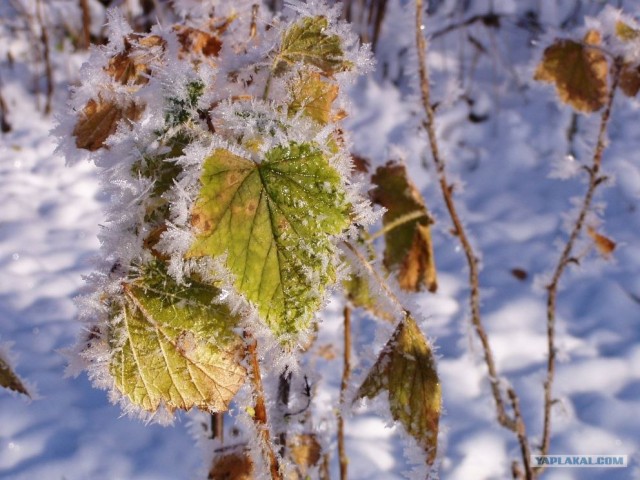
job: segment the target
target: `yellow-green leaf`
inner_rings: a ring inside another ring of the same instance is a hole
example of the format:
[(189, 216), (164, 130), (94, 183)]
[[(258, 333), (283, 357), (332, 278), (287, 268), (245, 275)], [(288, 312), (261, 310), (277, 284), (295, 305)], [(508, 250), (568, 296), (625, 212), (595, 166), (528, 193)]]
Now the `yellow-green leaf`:
[(597, 48), (600, 44), (600, 33), (592, 29), (586, 35), (582, 43), (571, 40), (559, 40), (545, 49), (542, 60), (537, 67), (534, 79), (555, 84), (557, 92), (561, 100), (577, 110), (585, 112), (594, 112), (603, 107), (606, 101), (608, 90), (607, 84), (608, 64), (604, 53)]
[(235, 276), (235, 288), (257, 306), (261, 317), (278, 337), (295, 338), (296, 334), (307, 327), (316, 310), (320, 307), (326, 286), (336, 278), (332, 260), (336, 251), (331, 237), (338, 234), (350, 224), (349, 210), (339, 173), (329, 164), (320, 148), (308, 143), (293, 143), (272, 148), (260, 162), (255, 162), (219, 148), (205, 160), (201, 177), (202, 187), (191, 213), (196, 238), (188, 253), (188, 257), (225, 257), (226, 266)]
[(289, 69), (291, 65), (298, 63), (316, 66), (325, 76), (331, 76), (337, 72), (348, 70), (352, 68), (353, 64), (345, 59), (340, 37), (336, 34), (327, 34), (329, 23), (326, 17), (318, 16), (314, 17), (305, 17), (287, 29), (283, 36), (280, 48), (276, 56), (274, 64), (274, 71), (276, 75), (280, 75)]
[(385, 229), (385, 246), (384, 263), (389, 270), (397, 272), (399, 284), (404, 289), (410, 291), (419, 291), (424, 285), (431, 292), (437, 291), (437, 276), (430, 228), (431, 220), (422, 197), (414, 184), (409, 179), (404, 165), (394, 162), (390, 162), (378, 168), (371, 181), (378, 187), (372, 192), (372, 200), (387, 209), (383, 217), (383, 225)]
[(288, 111), (290, 115), (294, 115), (300, 111), (320, 124), (323, 125), (327, 124), (331, 118), (331, 111), (333, 103), (338, 95), (338, 86), (323, 80), (319, 74), (315, 72), (305, 72), (293, 85), (291, 95), (292, 99), (288, 107)]
[(215, 303), (219, 290), (191, 279), (187, 285), (179, 285), (160, 267), (149, 267), (142, 276), (123, 285), (123, 295), (110, 326), (109, 341), (113, 352), (110, 367), (116, 388), (134, 404), (153, 413), (162, 405), (169, 411), (177, 409), (188, 410), (194, 406), (207, 411), (225, 411), (237, 391), (244, 382), (246, 371), (241, 365), (242, 340), (231, 330), (236, 326), (237, 318), (231, 314), (227, 306)]
[(621, 21), (616, 21), (615, 31), (616, 35), (623, 41), (627, 42), (635, 40), (640, 37), (640, 31)]
[(432, 465), (436, 457), (438, 428), (441, 406), (441, 389), (431, 348), (413, 318), (407, 317), (398, 327), (382, 351), (359, 390), (358, 398), (374, 398), (383, 391), (388, 392), (390, 412), (395, 421), (400, 422), (407, 431), (425, 451), (427, 464)]
[(20, 378), (15, 372), (8, 361), (0, 355), (0, 386), (16, 392), (21, 393), (27, 396), (31, 396)]

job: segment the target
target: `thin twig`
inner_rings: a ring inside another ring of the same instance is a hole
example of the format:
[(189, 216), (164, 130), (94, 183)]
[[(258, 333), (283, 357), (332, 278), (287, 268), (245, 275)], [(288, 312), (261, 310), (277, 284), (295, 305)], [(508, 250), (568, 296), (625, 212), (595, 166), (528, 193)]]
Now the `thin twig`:
[(371, 265), (367, 259), (361, 253), (356, 246), (348, 242), (343, 242), (344, 246), (350, 251), (351, 251), (361, 264), (361, 265), (376, 282), (388, 297), (405, 316), (409, 316), (410, 312), (405, 308), (399, 298), (387, 284), (385, 280), (380, 275)]
[(211, 414), (211, 433), (212, 439), (220, 440), (221, 445), (224, 441), (224, 412), (216, 412)]
[(366, 240), (367, 243), (371, 243), (380, 237), (388, 233), (394, 229), (412, 221), (425, 217), (429, 218), (423, 210), (415, 210), (417, 211), (410, 212), (397, 218), (385, 225), (379, 230), (369, 236)]
[(486, 332), (482, 323), (480, 309), (479, 272), (478, 259), (473, 249), (458, 213), (453, 197), (452, 188), (447, 179), (444, 160), (440, 154), (435, 131), (435, 116), (430, 97), (429, 76), (426, 61), (426, 42), (423, 32), (423, 0), (416, 0), (416, 34), (422, 102), (427, 118), (423, 125), (427, 133), (433, 160), (435, 164), (444, 201), (454, 226), (454, 233), (459, 239), (467, 260), (469, 273), (471, 321), (482, 345), (485, 363), (487, 365), (492, 392), (495, 401), (499, 423), (512, 431), (516, 432), (516, 421), (507, 414), (492, 350)]
[(79, 0), (80, 7), (81, 11), (82, 23), (82, 41), (81, 48), (87, 50), (91, 43), (90, 32), (91, 34), (91, 18), (88, 0)]
[(344, 334), (343, 341), (344, 345), (343, 354), (343, 370), (340, 389), (340, 408), (338, 412), (338, 448), (340, 468), (340, 480), (347, 480), (348, 476), (348, 455), (347, 457), (344, 435), (344, 421), (342, 409), (343, 409), (346, 401), (346, 393), (351, 373), (351, 364), (350, 360), (351, 354), (351, 308), (347, 305), (344, 309)]
[(0, 131), (3, 133), (11, 132), (12, 128), (11, 124), (8, 119), (8, 110), (7, 105), (3, 97), (2, 92), (2, 81), (0, 77)]
[(44, 112), (47, 116), (51, 112), (53, 92), (54, 86), (53, 81), (53, 70), (51, 65), (48, 30), (47, 29), (43, 17), (41, 0), (37, 0), (36, 7), (36, 17), (41, 29), (41, 35), (40, 39), (43, 46), (43, 59), (45, 67), (45, 74), (47, 82), (46, 99)]
[(551, 410), (554, 402), (552, 392), (553, 383), (555, 374), (556, 353), (555, 340), (555, 329), (557, 297), (560, 280), (565, 270), (574, 260), (573, 251), (575, 244), (583, 229), (588, 212), (590, 211), (596, 189), (605, 180), (600, 174), (603, 153), (606, 147), (606, 133), (612, 110), (613, 102), (620, 78), (621, 61), (617, 59), (614, 64), (612, 76), (612, 83), (605, 108), (601, 116), (599, 131), (591, 165), (587, 170), (589, 177), (589, 184), (577, 218), (559, 259), (557, 263), (550, 283), (547, 287), (547, 330), (548, 350), (547, 377), (544, 384), (544, 415), (543, 436), (541, 450), (541, 455), (545, 455), (549, 452), (551, 432)]
[(264, 391), (262, 383), (256, 340), (246, 330), (244, 336), (247, 343), (246, 348), (246, 356), (249, 362), (251, 370), (251, 379), (255, 400), (253, 420), (256, 426), (258, 434), (261, 438), (262, 446), (267, 459), (272, 480), (282, 480), (278, 458), (273, 448), (268, 423)]

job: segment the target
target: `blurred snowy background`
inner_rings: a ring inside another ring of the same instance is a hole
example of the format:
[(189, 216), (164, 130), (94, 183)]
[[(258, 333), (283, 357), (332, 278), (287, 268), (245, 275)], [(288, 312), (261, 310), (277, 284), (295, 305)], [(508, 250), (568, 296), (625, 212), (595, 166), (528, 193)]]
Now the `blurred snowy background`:
[[(0, 343), (35, 394), (32, 402), (0, 390), (0, 479), (23, 480), (204, 479), (206, 455), (194, 437), (204, 416), (196, 413), (179, 415), (173, 427), (159, 427), (128, 418), (84, 377), (65, 378), (66, 359), (60, 351), (72, 344), (80, 329), (73, 299), (83, 288), (82, 276), (90, 272), (105, 200), (99, 196), (95, 168), (87, 163), (66, 167), (49, 132), (68, 99), (68, 87), (78, 82), (79, 67), (86, 58), (80, 5), (88, 5), (92, 41), (100, 41), (108, 3), (119, 4), (141, 30), (168, 13), (171, 2), (143, 1), (0, 0), (0, 92), (3, 100), (0, 146)], [(483, 313), (499, 371), (520, 393), (524, 415), (534, 444), (540, 441), (546, 353), (545, 280), (558, 258), (559, 246), (576, 211), (575, 200), (586, 188), (579, 167), (589, 162), (599, 115), (577, 116), (556, 101), (552, 88), (534, 83), (531, 73), (546, 39), (583, 28), (585, 16), (596, 16), (607, 4), (640, 16), (640, 1), (552, 0), (431, 0), (425, 33), (432, 38), (428, 60), (432, 71), (440, 137), (468, 229), (482, 257)], [(592, 224), (618, 244), (611, 260), (601, 258), (586, 237), (579, 249), (591, 249), (587, 258), (563, 279), (559, 300), (558, 340), (561, 361), (556, 379), (552, 454), (628, 454), (630, 466), (625, 469), (549, 469), (542, 478), (552, 480), (640, 478), (640, 162), (639, 102), (620, 97), (616, 100), (603, 167), (611, 182), (601, 190)], [(466, 263), (453, 237), (418, 120), (412, 3), (401, 0), (361, 2), (373, 20), (352, 13), (365, 40), (376, 40), (377, 70), (352, 88), (353, 113), (346, 121), (356, 152), (380, 166), (401, 149), (413, 181), (418, 184), (436, 221), (434, 239), (440, 286), (438, 293), (417, 295), (423, 329), (437, 345), (444, 400), (439, 458), (441, 479), (510, 479), (511, 460), (520, 457), (513, 435), (498, 426), (482, 356), (468, 320)], [(398, 433), (366, 409), (347, 419), (347, 445), (352, 479), (396, 479), (411, 468)], [(341, 306), (334, 301), (324, 314), (317, 348), (330, 344), (336, 357), (316, 357), (318, 394), (314, 406), (324, 432), (336, 429), (333, 410), (340, 384), (322, 379), (322, 373), (340, 371)], [(359, 314), (354, 324), (356, 368), (369, 366), (384, 339), (374, 336), (374, 320)], [(52, 77), (51, 114), (45, 115), (48, 85), (41, 26), (46, 26)], [(336, 445), (330, 442), (333, 478), (337, 478)]]

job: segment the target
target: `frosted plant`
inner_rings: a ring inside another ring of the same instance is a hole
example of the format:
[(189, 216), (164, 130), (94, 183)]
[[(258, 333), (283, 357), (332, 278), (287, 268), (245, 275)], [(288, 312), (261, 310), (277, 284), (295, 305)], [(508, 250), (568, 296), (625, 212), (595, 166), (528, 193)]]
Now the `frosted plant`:
[[(99, 268), (88, 280), (93, 293), (80, 300), (82, 318), (87, 322), (87, 333), (77, 344), (78, 365), (126, 411), (166, 421), (176, 409), (224, 413), (235, 400), (252, 420), (245, 428), (253, 431), (249, 458), (241, 451), (235, 463), (277, 479), (293, 468), (301, 475), (319, 462), (321, 445), (312, 431), (284, 435), (287, 423), (269, 419), (266, 380), (276, 377), (287, 390), (302, 351), (313, 339), (318, 314), (330, 291), (343, 289), (351, 301), (396, 324), (396, 330), (357, 395), (369, 398), (388, 391), (391, 414), (423, 448), (428, 465), (435, 459), (440, 392), (431, 349), (416, 323), (380, 274), (371, 267), (376, 252), (362, 253), (361, 248), (372, 241), (365, 229), (379, 218), (362, 192), (370, 186), (355, 174), (347, 136), (339, 122), (347, 114), (343, 87), (372, 64), (366, 48), (360, 48), (348, 25), (338, 22), (338, 11), (319, 2), (289, 2), (288, 17), (273, 17), (249, 2), (214, 3), (208, 16), (184, 2), (188, 20), (154, 29), (148, 34), (134, 34), (116, 10), (109, 13), (110, 43), (95, 50), (83, 71), (85, 81), (73, 94), (74, 114), (59, 129), (72, 135), (64, 148), (71, 160), (84, 150), (101, 170), (104, 191), (110, 196)], [(399, 163), (378, 170), (374, 200), (387, 208), (379, 236), (386, 236), (385, 266), (397, 275), (401, 287), (411, 291), (437, 288), (426, 206)], [(215, 458), (211, 476), (216, 478), (230, 461), (228, 452)], [(404, 405), (416, 391), (428, 402)], [(300, 460), (300, 448), (312, 456), (315, 460)]]

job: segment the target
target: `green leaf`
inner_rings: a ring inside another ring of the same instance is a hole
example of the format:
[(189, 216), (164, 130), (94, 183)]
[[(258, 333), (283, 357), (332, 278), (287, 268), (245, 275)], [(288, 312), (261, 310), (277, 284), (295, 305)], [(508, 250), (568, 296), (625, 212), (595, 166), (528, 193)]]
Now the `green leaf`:
[(226, 266), (235, 276), (235, 288), (257, 306), (260, 315), (277, 336), (293, 336), (305, 328), (320, 305), (326, 286), (336, 278), (332, 260), (336, 252), (330, 236), (338, 234), (349, 225), (349, 209), (339, 174), (329, 163), (320, 149), (309, 143), (292, 143), (270, 149), (260, 163), (238, 156), (225, 149), (217, 149), (205, 160), (201, 178), (202, 188), (192, 211), (192, 223), (196, 231), (196, 239), (188, 253), (190, 257), (226, 255)]
[(0, 386), (16, 392), (21, 393), (27, 396), (30, 396), (30, 394), (17, 374), (16, 374), (8, 361), (0, 355)]
[(177, 409), (188, 410), (194, 406), (207, 411), (225, 411), (237, 391), (244, 382), (246, 371), (240, 364), (243, 342), (232, 330), (238, 322), (226, 306), (214, 303), (220, 292), (214, 287), (192, 280), (186, 285), (178, 285), (160, 265), (147, 268), (141, 277), (123, 285), (123, 297), (116, 308), (116, 314), (110, 326), (109, 339), (113, 353), (110, 365), (110, 372), (114, 378), (116, 388), (134, 404), (153, 413), (162, 405), (170, 411)]
[(603, 107), (606, 101), (608, 90), (607, 84), (608, 66), (607, 60), (603, 52), (597, 48), (601, 44), (600, 33), (591, 29), (585, 36), (583, 43), (570, 40), (559, 40), (545, 49), (542, 60), (538, 66), (534, 77), (536, 80), (555, 84), (560, 100), (570, 105), (577, 110), (589, 113), (596, 111)]
[(315, 17), (305, 17), (287, 29), (283, 36), (280, 48), (274, 63), (274, 74), (280, 75), (289, 69), (290, 65), (299, 63), (316, 66), (324, 75), (331, 76), (338, 72), (353, 69), (353, 64), (345, 59), (340, 37), (335, 34), (331, 35), (326, 33), (329, 23), (326, 17), (317, 16)]
[(315, 72), (307, 72), (292, 86), (292, 101), (289, 103), (288, 110), (289, 115), (294, 115), (301, 110), (304, 114), (322, 125), (326, 125), (331, 120), (331, 111), (333, 103), (338, 95), (338, 86), (322, 80), (321, 76)]
[(374, 398), (384, 390), (388, 392), (390, 411), (394, 420), (400, 422), (407, 431), (425, 451), (427, 464), (432, 465), (436, 457), (438, 428), (441, 405), (441, 389), (431, 348), (413, 318), (407, 317), (398, 327), (382, 351), (359, 390), (358, 398)]
[(396, 272), (400, 286), (407, 291), (419, 291), (423, 285), (431, 292), (437, 291), (437, 276), (430, 230), (431, 220), (422, 197), (414, 184), (409, 179), (404, 165), (394, 162), (390, 162), (378, 168), (371, 181), (378, 187), (371, 193), (373, 201), (386, 208), (383, 220), (385, 242), (384, 263), (389, 270)]

